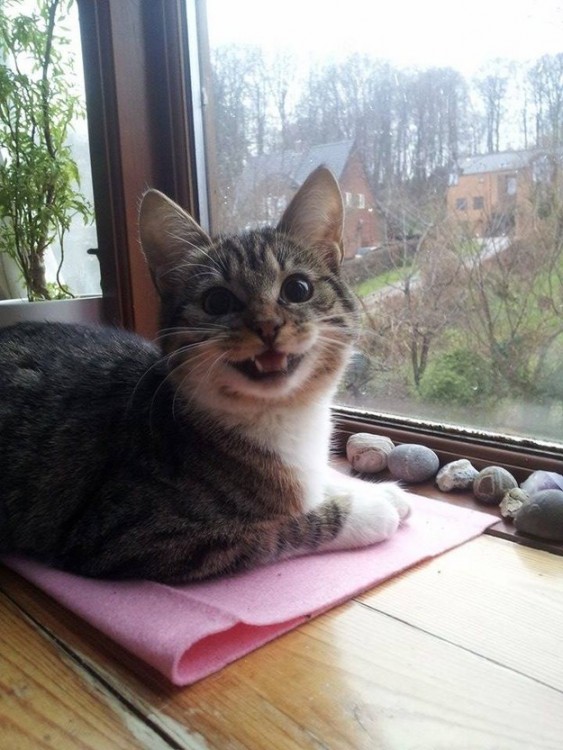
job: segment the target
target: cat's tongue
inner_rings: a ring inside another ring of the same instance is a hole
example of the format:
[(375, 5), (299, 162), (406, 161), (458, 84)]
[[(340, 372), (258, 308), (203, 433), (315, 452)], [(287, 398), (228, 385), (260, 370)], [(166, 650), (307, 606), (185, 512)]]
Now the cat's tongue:
[(254, 361), (257, 368), (261, 373), (269, 373), (285, 371), (287, 369), (288, 359), (287, 354), (274, 350), (267, 350), (267, 351), (255, 357)]

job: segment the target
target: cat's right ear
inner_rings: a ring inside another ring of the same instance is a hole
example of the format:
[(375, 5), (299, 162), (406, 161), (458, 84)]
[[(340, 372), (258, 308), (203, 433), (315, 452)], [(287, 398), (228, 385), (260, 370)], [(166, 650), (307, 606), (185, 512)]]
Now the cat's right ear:
[(294, 196), (285, 211), (278, 225), (278, 230), (286, 233), (306, 246), (318, 248), (325, 256), (331, 267), (336, 269), (343, 258), (343, 233), (344, 211), (341, 193), (336, 179), (328, 168), (320, 166), (310, 174)]
[(178, 273), (189, 260), (193, 249), (211, 244), (211, 239), (195, 220), (178, 205), (162, 193), (151, 188), (143, 196), (140, 207), (139, 226), (141, 245), (148, 262), (153, 281), (159, 293), (173, 289), (179, 279)]

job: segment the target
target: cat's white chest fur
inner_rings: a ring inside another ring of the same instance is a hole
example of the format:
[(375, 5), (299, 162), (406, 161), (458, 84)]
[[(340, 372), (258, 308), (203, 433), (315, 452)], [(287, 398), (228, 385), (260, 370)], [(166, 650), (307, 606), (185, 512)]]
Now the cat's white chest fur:
[(289, 409), (264, 413), (252, 423), (251, 434), (254, 442), (264, 449), (275, 453), (286, 467), (290, 469), (302, 488), (301, 512), (308, 513), (328, 501), (337, 503), (346, 509), (346, 519), (342, 529), (336, 538), (321, 547), (326, 551), (351, 548), (382, 541), (393, 534), (401, 521), (409, 515), (410, 510), (404, 491), (393, 483), (371, 484), (342, 474), (329, 466), (329, 453), (331, 430), (330, 397), (294, 411)]
[(286, 409), (274, 410), (261, 414), (246, 425), (245, 432), (259, 447), (278, 456), (282, 463), (291, 470), (303, 490), (302, 510), (307, 511), (322, 502), (327, 481), (330, 440), (332, 430), (330, 404), (330, 397), (298, 409)]

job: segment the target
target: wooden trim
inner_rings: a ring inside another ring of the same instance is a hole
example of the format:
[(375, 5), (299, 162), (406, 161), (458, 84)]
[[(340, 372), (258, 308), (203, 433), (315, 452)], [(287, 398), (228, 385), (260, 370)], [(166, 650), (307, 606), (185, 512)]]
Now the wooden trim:
[(144, 0), (144, 21), (146, 26), (148, 99), (155, 152), (155, 170), (153, 186), (163, 191), (199, 220), (199, 204), (196, 187), (196, 167), (190, 70), (187, 43), (187, 22), (185, 0)]
[(78, 0), (84, 63), (89, 132), (102, 283), (107, 320), (152, 337), (157, 330), (158, 300), (138, 244), (137, 219), (139, 198), (148, 187), (159, 188), (191, 212), (198, 214), (194, 185), (193, 140), (191, 136), (186, 37), (187, 30), (184, 3), (179, 0)]

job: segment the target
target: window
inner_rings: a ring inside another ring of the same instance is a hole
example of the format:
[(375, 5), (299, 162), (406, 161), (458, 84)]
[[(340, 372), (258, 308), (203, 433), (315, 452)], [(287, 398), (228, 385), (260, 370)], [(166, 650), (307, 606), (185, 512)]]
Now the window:
[[(98, 260), (87, 250), (97, 247), (96, 227), (93, 221), (92, 201), (93, 197), (87, 124), (84, 115), (84, 86), (77, 9), (72, 3), (67, 10), (58, 4), (53, 30), (40, 14), (35, 3), (6, 3), (0, 56), (5, 70), (3, 97), (7, 103), (0, 118), (0, 161), (4, 166), (1, 191), (20, 198), (0, 206), (6, 226), (19, 226), (19, 232), (6, 235), (5, 251), (0, 254), (0, 295), (8, 298), (29, 296), (36, 298), (100, 294), (100, 270)], [(27, 275), (27, 286), (22, 273), (22, 261), (16, 264), (12, 257), (28, 258), (31, 254), (43, 254), (45, 273)], [(28, 191), (14, 188), (10, 180), (27, 173), (35, 176), (24, 183), (30, 187)], [(61, 220), (43, 224), (32, 221), (47, 208)], [(51, 180), (54, 187), (34, 192), (34, 184), (47, 185)], [(44, 100), (42, 81), (47, 80), (47, 92)], [(10, 166), (18, 164), (11, 177)], [(37, 115), (38, 108), (44, 113), (41, 119)], [(15, 106), (14, 94), (21, 105)]]
[[(532, 193), (514, 212), (514, 222), (498, 222), (495, 217), (507, 214), (502, 195), (516, 199), (516, 173), (507, 176), (488, 220), (472, 219), (467, 209), (484, 210), (484, 196), (456, 197), (460, 182), (490, 184), (501, 162), (522, 169), (528, 153), (548, 142), (556, 124), (549, 117), (545, 81), (563, 60), (563, 10), (533, 7), (515, 9), (500, 50), (496, 33), (484, 31), (477, 12), (469, 21), (481, 41), (479, 49), (450, 46), (444, 23), (455, 33), (458, 23), (453, 11), (433, 2), (419, 9), (401, 0), (385, 10), (355, 0), (344, 15), (337, 6), (324, 8), (321, 20), (313, 0), (274, 6), (247, 0), (209, 0), (196, 4), (209, 34), (202, 45), (209, 115), (205, 138), (210, 180), (212, 230), (246, 227), (246, 217), (239, 215), (233, 197), (251, 183), (251, 170), (276, 168), (292, 181), (305, 165), (327, 164), (339, 179), (345, 159), (356, 155), (374, 192), (373, 198), (344, 189), (346, 207), (372, 206), (376, 237), (363, 244), (384, 246), (388, 265), (358, 280), (353, 258), (344, 262), (343, 274), (351, 279), (367, 310), (355, 360), (338, 397), (341, 404), (378, 411), (391, 417), (413, 418), (557, 442), (561, 442), (562, 395), (560, 378), (563, 338), (559, 323), (563, 275), (563, 241), (554, 229), (556, 212), (548, 215)], [(539, 32), (522, 47), (518, 30), (532, 25)], [(494, 15), (505, 29), (499, 10), (478, 0), (484, 14)], [(401, 19), (415, 12), (418, 20), (407, 31)], [(563, 190), (554, 183), (552, 195), (560, 200)], [(548, 28), (558, 29), (558, 37), (549, 37)], [(323, 33), (309, 33), (321, 24)], [(493, 85), (499, 97), (488, 96)], [(473, 171), (463, 166), (472, 159)]]
[[(495, 219), (504, 207), (491, 206), (490, 227), (482, 233), (482, 222), (472, 234), (467, 214), (459, 224), (447, 212), (445, 224), (427, 221), (456, 201), (439, 190), (448, 180), (449, 167), (424, 173), (415, 151), (416, 131), (410, 119), (409, 154), (397, 150), (378, 153), (377, 162), (361, 159), (376, 195), (365, 200), (377, 219), (382, 242), (370, 242), (389, 257), (390, 267), (375, 282), (375, 297), (390, 295), (402, 317), (394, 317), (385, 305), (378, 307), (377, 327), (365, 325), (353, 366), (338, 397), (350, 430), (372, 425), (405, 441), (423, 433), (424, 441), (437, 440), (455, 455), (462, 439), (464, 455), (486, 455), (482, 432), (505, 435), (514, 461), (525, 451), (528, 468), (534, 452), (537, 467), (556, 470), (561, 456), (559, 423), (561, 415), (560, 377), (561, 344), (552, 327), (554, 300), (544, 290), (562, 288), (555, 244), (549, 242), (556, 217), (541, 209), (542, 223), (538, 228), (537, 213), (514, 212), (515, 222), (500, 224)], [(89, 120), (94, 138), (94, 182), (107, 302), (111, 303), (112, 317), (151, 336), (155, 331), (155, 295), (144, 264), (138, 262), (136, 214), (138, 196), (148, 184), (157, 186), (206, 222), (207, 208), (213, 231), (245, 225), (233, 212), (231, 199), (236, 181), (225, 170), (241, 164), (227, 161), (225, 144), (238, 133), (214, 132), (214, 125), (242, 127), (237, 136), (253, 152), (258, 134), (264, 155), (286, 144), (281, 152), (288, 161), (311, 145), (291, 120), (283, 122), (268, 109), (267, 130), (256, 129), (256, 119), (233, 118), (217, 113), (218, 63), (236, 33), (244, 33), (243, 46), (260, 46), (271, 54), (282, 39), (301, 46), (290, 58), (307, 72), (314, 57), (313, 75), (289, 76), (286, 114), (329, 117), (328, 97), (296, 101), (309, 109), (295, 106), (296, 85), (308, 81), (326, 94), (320, 59), (307, 44), (325, 47), (331, 41), (326, 34), (302, 37), (278, 32), (293, 17), (265, 18), (258, 3), (250, 13), (245, 0), (236, 4), (237, 17), (253, 18), (253, 25), (229, 22), (232, 5), (221, 0), (197, 1), (199, 14), (208, 10), (210, 53), (195, 50), (194, 2), (180, 3), (108, 0), (100, 6), (79, 0), (90, 100)], [(203, 92), (193, 80), (192, 98), (186, 99), (182, 37), (185, 33), (183, 8), (187, 8), (191, 70), (201, 72)], [(487, 341), (479, 318), (469, 320), (465, 314), (481, 294), (500, 326)], [(514, 337), (506, 335), (511, 299), (521, 306), (526, 283), (529, 289), (525, 309), (542, 309), (542, 315), (516, 316), (526, 324)], [(239, 85), (229, 105), (234, 107), (247, 87), (256, 89), (256, 81), (245, 81), (236, 65), (225, 65)], [(398, 71), (412, 71), (414, 47), (388, 71), (392, 80), (407, 82)], [(546, 342), (540, 377), (530, 389), (530, 369), (539, 342)], [(406, 182), (375, 183), (370, 168), (410, 176)], [(203, 169), (198, 113), (202, 113), (209, 126), (205, 131), (207, 169)], [(415, 185), (432, 186), (426, 204), (417, 203)], [(487, 133), (480, 139), (470, 138), (473, 152), (487, 153)], [(325, 145), (342, 137), (323, 119)], [(348, 34), (355, 51), (373, 52), (373, 38), (361, 51), (355, 31)], [(516, 277), (502, 278), (503, 260), (510, 258)], [(381, 123), (376, 132), (397, 136), (400, 132)], [(371, 95), (389, 93), (389, 87), (366, 86)], [(501, 254), (514, 245), (523, 251), (514, 257)], [(393, 113), (388, 107), (370, 107), (371, 114)], [(349, 407), (366, 415), (351, 423)], [(525, 241), (513, 243), (512, 231), (517, 227)], [(427, 290), (421, 270), (437, 283)], [(538, 137), (545, 137), (547, 122), (538, 122)], [(550, 46), (552, 55), (563, 37), (559, 32)], [(491, 183), (491, 175), (477, 174), (474, 179)], [(464, 286), (450, 282), (463, 272)], [(399, 302), (411, 302), (411, 318)], [(334, 55), (344, 51), (340, 34)], [(507, 49), (518, 49), (508, 34)], [(536, 59), (549, 48), (538, 45)], [(551, 24), (561, 32), (561, 18)], [(342, 116), (345, 111), (337, 99), (336, 107)], [(466, 180), (460, 156), (459, 174)], [(362, 58), (358, 74), (367, 70)], [(529, 106), (530, 121), (538, 114)], [(312, 8), (305, 2), (302, 17)], [(428, 293), (408, 296), (414, 289)], [(462, 75), (464, 86), (473, 75)], [(142, 35), (150, 30), (150, 45)], [(528, 128), (528, 146), (534, 145)], [(396, 255), (389, 252), (393, 239)], [(261, 20), (260, 32), (253, 28)]]
[(270, 224), (275, 223), (287, 205), (287, 200), (283, 197), (272, 195), (266, 195), (266, 208), (267, 218)]
[(517, 192), (517, 176), (506, 176), (505, 181), (505, 191), (507, 195), (511, 196), (515, 196)]

